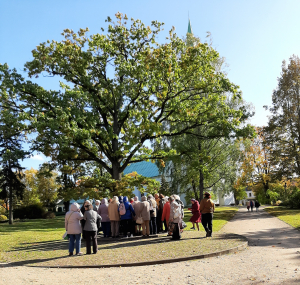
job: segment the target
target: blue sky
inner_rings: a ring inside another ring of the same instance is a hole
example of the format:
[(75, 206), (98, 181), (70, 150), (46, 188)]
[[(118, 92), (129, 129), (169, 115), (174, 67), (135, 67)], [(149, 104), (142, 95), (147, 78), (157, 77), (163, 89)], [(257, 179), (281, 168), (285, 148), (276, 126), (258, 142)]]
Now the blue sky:
[[(101, 32), (100, 27), (106, 27), (105, 20), (107, 16), (113, 17), (116, 12), (126, 13), (129, 18), (141, 19), (148, 26), (152, 20), (157, 20), (165, 23), (165, 31), (159, 36), (158, 41), (163, 43), (168, 30), (175, 26), (177, 34), (181, 37), (186, 35), (189, 14), (194, 34), (204, 40), (208, 30), (212, 35), (213, 45), (220, 54), (226, 58), (228, 76), (231, 81), (240, 86), (245, 100), (252, 103), (255, 108), (256, 116), (250, 122), (257, 126), (266, 125), (268, 113), (263, 109), (263, 105), (271, 105), (272, 90), (277, 87), (277, 79), (280, 75), (282, 60), (288, 61), (290, 56), (300, 54), (300, 38), (299, 34), (300, 20), (299, 14), (300, 8), (300, 0), (253, 0), (249, 1), (233, 0), (217, 0), (205, 1), (201, 0), (145, 1), (113, 0), (109, 1), (83, 0), (40, 1), (36, 0), (0, 0), (0, 63), (7, 62), (10, 67), (14, 67), (22, 73), (24, 63), (32, 59), (31, 52), (38, 44), (47, 40), (62, 40), (61, 32), (67, 27), (76, 31), (80, 28), (90, 27), (90, 34)], [(46, 88), (54, 89), (58, 88), (57, 80), (52, 78), (41, 78), (36, 81)], [(25, 161), (23, 166), (38, 168), (39, 164), (43, 162), (43, 155)]]

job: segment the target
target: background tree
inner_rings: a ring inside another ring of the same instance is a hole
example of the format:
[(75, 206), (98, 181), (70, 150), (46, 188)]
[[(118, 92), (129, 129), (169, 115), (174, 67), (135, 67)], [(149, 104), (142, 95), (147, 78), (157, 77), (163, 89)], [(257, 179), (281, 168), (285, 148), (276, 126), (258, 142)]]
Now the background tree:
[[(89, 39), (86, 35), (87, 29), (82, 29), (77, 33), (67, 29), (63, 33), (65, 39), (60, 42), (53, 41), (41, 44), (32, 52), (34, 59), (25, 65), (29, 76), (37, 76), (42, 73), (63, 78), (69, 85), (61, 83), (62, 91), (47, 90), (29, 81), (25, 82), (21, 76), (4, 65), (0, 66), (2, 71), (0, 79), (1, 85), (10, 90), (7, 98), (13, 102), (22, 102), (19, 108), (34, 129), (38, 131), (37, 147), (44, 151), (58, 146), (60, 152), (67, 147), (73, 154), (69, 159), (98, 162), (115, 180), (121, 180), (121, 174), (128, 164), (148, 159), (155, 159), (164, 157), (175, 151), (171, 148), (168, 154), (161, 150), (152, 150), (144, 145), (145, 141), (177, 136), (188, 133), (195, 128), (209, 123), (225, 137), (238, 131), (240, 122), (245, 119), (246, 111), (243, 107), (235, 109), (227, 105), (225, 93), (232, 94), (233, 99), (241, 97), (238, 87), (230, 82), (223, 73), (218, 71), (212, 63), (219, 58), (218, 53), (208, 45), (199, 43), (195, 46), (187, 48), (185, 42), (177, 37), (172, 30), (166, 43), (158, 44), (155, 39), (161, 28), (162, 24), (155, 21), (151, 23), (152, 28), (146, 26), (139, 20), (132, 20), (131, 26), (127, 26), (127, 15), (116, 13), (117, 23), (112, 23), (109, 17), (108, 34), (94, 34)], [(167, 121), (171, 128), (162, 129), (162, 124)]]
[(278, 87), (273, 91), (272, 100), (272, 105), (269, 109), (272, 115), (269, 120), (268, 126), (265, 128), (265, 132), (268, 134), (267, 141), (271, 151), (272, 164), (276, 166), (276, 174), (278, 179), (287, 178), (291, 178), (295, 175), (300, 176), (300, 60), (298, 56), (292, 55), (288, 64), (283, 60), (281, 76), (278, 79)]

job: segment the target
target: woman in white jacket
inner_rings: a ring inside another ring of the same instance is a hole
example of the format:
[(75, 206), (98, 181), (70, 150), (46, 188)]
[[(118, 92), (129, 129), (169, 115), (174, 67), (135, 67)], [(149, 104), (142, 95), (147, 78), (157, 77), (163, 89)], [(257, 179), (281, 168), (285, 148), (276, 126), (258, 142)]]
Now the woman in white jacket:
[(80, 208), (79, 204), (75, 203), (71, 205), (70, 210), (70, 211), (66, 213), (65, 220), (65, 228), (69, 237), (69, 256), (73, 255), (75, 240), (76, 242), (76, 255), (82, 255), (82, 252), (80, 252), (81, 246), (81, 234), (82, 230), (80, 222), (83, 218), (83, 216), (81, 212), (80, 213)]

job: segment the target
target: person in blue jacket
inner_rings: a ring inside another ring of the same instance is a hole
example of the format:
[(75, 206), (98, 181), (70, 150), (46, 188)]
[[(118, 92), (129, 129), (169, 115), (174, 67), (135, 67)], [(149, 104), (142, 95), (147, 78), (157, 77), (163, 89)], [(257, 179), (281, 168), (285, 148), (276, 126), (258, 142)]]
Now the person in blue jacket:
[[(123, 199), (123, 203), (122, 202), (119, 206), (119, 210), (121, 221), (122, 229), (124, 234), (124, 238), (133, 237), (133, 230), (132, 223), (133, 221), (132, 216), (134, 216), (136, 215), (134, 210), (132, 206), (128, 201), (128, 200), (127, 196), (124, 196)], [(124, 205), (125, 209), (125, 212), (126, 213), (122, 214), (122, 204)]]

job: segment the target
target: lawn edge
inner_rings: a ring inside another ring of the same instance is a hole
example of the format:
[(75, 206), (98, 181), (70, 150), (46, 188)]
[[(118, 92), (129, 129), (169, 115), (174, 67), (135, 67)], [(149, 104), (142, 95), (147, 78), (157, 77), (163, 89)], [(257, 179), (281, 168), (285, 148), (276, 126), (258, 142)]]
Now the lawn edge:
[[(240, 235), (242, 237), (247, 240), (246, 241), (242, 243), (242, 244), (232, 248), (221, 251), (209, 253), (207, 254), (195, 255), (187, 257), (178, 258), (172, 259), (166, 259), (153, 261), (149, 261), (134, 263), (127, 263), (99, 265), (82, 265), (72, 266), (68, 265), (64, 266), (44, 266), (26, 265), (24, 265), (28, 267), (43, 268), (60, 268), (64, 269), (81, 268), (101, 268), (124, 267), (145, 266), (161, 264), (166, 264), (192, 260), (201, 259), (219, 256), (236, 252), (236, 251), (240, 251), (245, 250), (248, 246), (248, 241), (245, 237)], [(7, 267), (10, 264), (6, 264)]]

